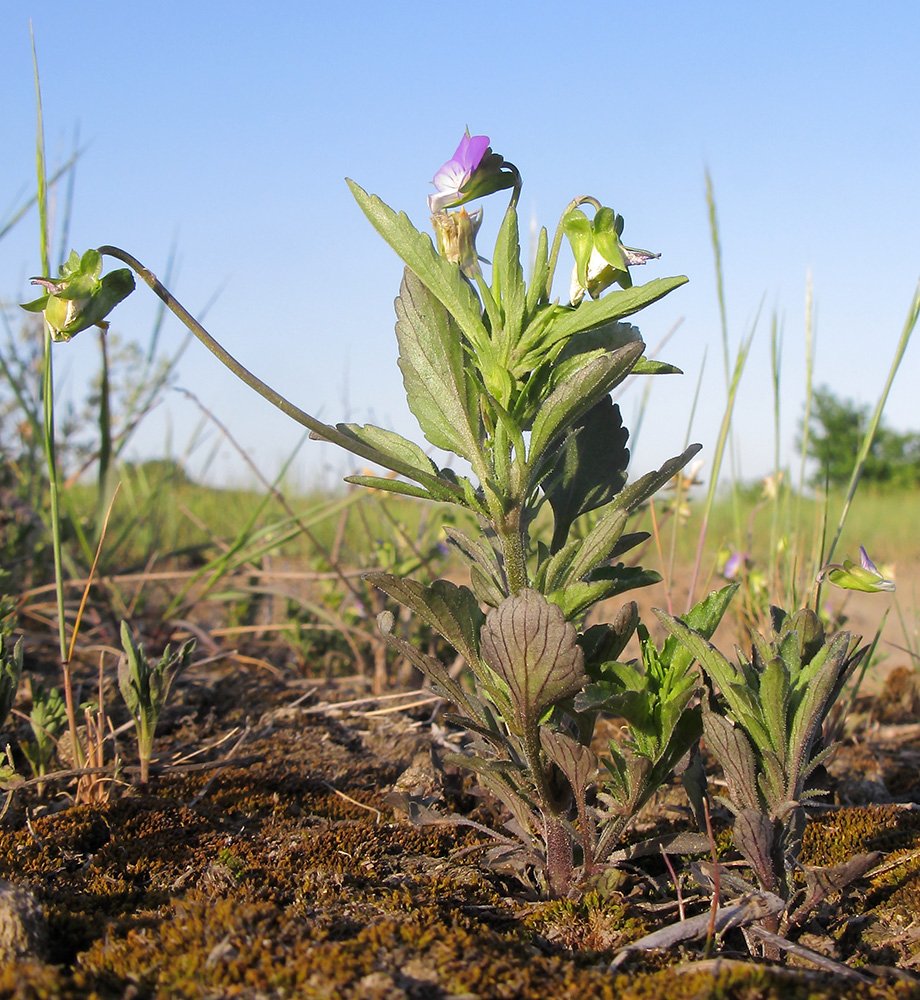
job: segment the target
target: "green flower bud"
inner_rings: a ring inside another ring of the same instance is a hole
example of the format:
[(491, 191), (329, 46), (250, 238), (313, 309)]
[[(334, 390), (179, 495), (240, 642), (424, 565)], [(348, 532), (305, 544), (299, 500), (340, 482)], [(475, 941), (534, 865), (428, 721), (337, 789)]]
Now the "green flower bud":
[(826, 578), (833, 584), (844, 589), (872, 593), (895, 591), (895, 583), (883, 575), (868, 556), (864, 547), (860, 546), (860, 561), (858, 565), (853, 561), (846, 558), (842, 566), (834, 564), (827, 566), (822, 572), (821, 576)]
[(132, 292), (135, 284), (132, 272), (126, 268), (115, 270), (100, 278), (102, 267), (102, 257), (96, 250), (89, 250), (80, 257), (74, 250), (61, 268), (61, 277), (57, 280), (41, 277), (32, 278), (32, 283), (43, 287), (48, 291), (41, 298), (22, 305), (23, 309), (33, 312), (42, 312), (55, 341), (68, 341), (76, 334), (92, 326), (106, 327), (105, 318), (112, 309)]

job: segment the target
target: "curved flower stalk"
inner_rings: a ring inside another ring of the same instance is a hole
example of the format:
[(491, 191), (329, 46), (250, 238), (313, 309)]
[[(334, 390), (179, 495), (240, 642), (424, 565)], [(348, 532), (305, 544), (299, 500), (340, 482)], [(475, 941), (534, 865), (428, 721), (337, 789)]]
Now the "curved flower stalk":
[[(638, 626), (633, 608), (611, 624), (581, 630), (586, 614), (599, 602), (660, 579), (657, 574), (624, 562), (622, 557), (648, 536), (626, 530), (629, 514), (673, 478), (700, 449), (696, 444), (650, 473), (628, 481), (628, 433), (609, 393), (631, 374), (671, 374), (678, 369), (646, 358), (639, 330), (626, 320), (685, 283), (686, 277), (658, 278), (633, 287), (628, 268), (653, 256), (621, 247), (622, 218), (593, 199), (577, 198), (562, 214), (551, 249), (546, 230), (540, 232), (531, 280), (524, 281), (516, 204), (522, 181), (518, 170), (493, 151), (486, 136), (466, 136), (435, 177), (431, 201), (438, 247), (409, 220), (349, 180), (358, 207), (406, 265), (395, 311), (398, 360), (410, 408), (428, 442), (468, 462), (471, 477), (437, 466), (418, 444), (376, 425), (325, 424), (277, 393), (231, 357), (140, 262), (115, 246), (98, 248), (131, 268), (212, 352), (252, 388), (319, 437), (399, 475), (353, 475), (348, 481), (381, 490), (459, 505), (476, 514), (483, 529), (477, 536), (448, 528), (448, 541), (470, 567), (470, 587), (438, 581), (430, 586), (391, 574), (371, 575), (372, 583), (421, 617), (455, 647), (473, 672), (474, 691), (456, 683), (438, 661), (390, 633), (389, 640), (455, 705), (482, 748), (464, 761), (507, 804), (520, 844), (518, 858), (552, 894), (562, 895), (609, 864), (626, 821), (685, 754), (700, 725), (690, 706), (694, 685), (688, 658), (674, 642), (657, 651), (641, 631), (642, 662), (618, 662)], [(568, 234), (578, 261), (584, 254), (571, 212), (585, 202), (595, 206), (590, 243), (616, 273), (609, 291), (601, 274), (588, 288), (594, 299), (563, 305), (550, 298), (560, 242)], [(511, 188), (487, 280), (475, 244), (483, 211), (465, 212), (468, 200)], [(600, 713), (629, 710), (630, 744), (601, 766), (589, 745)], [(705, 632), (715, 626), (728, 601), (724, 596), (697, 608), (696, 626)], [(589, 805), (589, 787), (607, 785), (607, 805)], [(551, 512), (551, 531), (537, 531), (536, 516), (545, 505)], [(380, 629), (389, 634), (393, 619), (384, 612)]]

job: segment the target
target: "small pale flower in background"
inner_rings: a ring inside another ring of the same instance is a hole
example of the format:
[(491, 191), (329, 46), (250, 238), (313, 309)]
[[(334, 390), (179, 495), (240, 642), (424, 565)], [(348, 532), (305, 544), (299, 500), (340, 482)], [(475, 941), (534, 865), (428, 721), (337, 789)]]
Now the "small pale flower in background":
[(705, 464), (705, 459), (700, 458), (695, 460), (670, 479), (665, 489), (687, 493), (693, 487), (702, 485), (703, 481), (698, 478), (698, 474)]
[(770, 474), (763, 478), (761, 482), (762, 489), (761, 498), (765, 500), (771, 500), (776, 498), (784, 478), (784, 471), (780, 470), (777, 474)]
[(733, 551), (726, 561), (721, 571), (724, 578), (731, 581), (738, 579), (745, 562), (745, 557), (740, 551)]

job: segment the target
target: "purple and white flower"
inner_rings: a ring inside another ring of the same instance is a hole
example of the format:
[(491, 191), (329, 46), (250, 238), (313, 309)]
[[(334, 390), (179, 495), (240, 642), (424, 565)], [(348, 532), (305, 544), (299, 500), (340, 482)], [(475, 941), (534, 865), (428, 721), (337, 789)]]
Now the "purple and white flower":
[(462, 189), (467, 184), (485, 156), (489, 148), (490, 140), (488, 136), (472, 136), (464, 134), (452, 158), (442, 165), (435, 175), (432, 181), (438, 193), (428, 197), (429, 210), (434, 214), (458, 205), (465, 200)]

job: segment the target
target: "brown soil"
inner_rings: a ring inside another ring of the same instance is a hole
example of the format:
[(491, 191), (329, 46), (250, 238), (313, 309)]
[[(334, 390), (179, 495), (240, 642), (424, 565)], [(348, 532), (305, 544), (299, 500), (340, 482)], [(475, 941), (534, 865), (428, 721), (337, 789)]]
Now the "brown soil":
[[(793, 956), (781, 967), (752, 962), (742, 933), (730, 930), (706, 952), (700, 941), (662, 952), (632, 952), (614, 972), (609, 965), (623, 946), (678, 919), (677, 894), (661, 856), (626, 868), (617, 886), (575, 901), (541, 901), (514, 875), (480, 868), (485, 834), (456, 824), (413, 826), (387, 803), (393, 787), (424, 795), (445, 815), (457, 813), (500, 831), (502, 811), (473, 787), (468, 776), (436, 763), (459, 740), (431, 700), (403, 711), (395, 698), (336, 708), (334, 704), (369, 696), (359, 681), (321, 682), (228, 659), (190, 669), (180, 680), (157, 733), (160, 768), (147, 789), (136, 790), (124, 777), (99, 779), (108, 801), (73, 806), (73, 781), (54, 780), (40, 796), (34, 785), (17, 791), (0, 833), (0, 878), (31, 889), (48, 916), (50, 951), (0, 966), (0, 997), (309, 998), (472, 1000), (476, 998), (614, 998), (920, 997), (913, 971), (920, 963), (920, 734), (916, 675), (903, 670), (854, 711), (858, 722), (831, 768), (834, 804), (813, 813), (806, 835), (804, 863), (830, 866), (866, 850), (883, 852), (877, 870), (825, 903), (798, 936), (799, 943), (862, 972), (866, 982), (851, 982)], [(691, 829), (680, 795), (667, 794), (643, 820), (643, 829)], [(706, 911), (710, 898), (693, 887), (688, 858), (673, 858), (688, 915)], [(129, 731), (117, 738), (122, 763), (135, 764)], [(725, 860), (733, 860), (729, 833), (723, 828), (716, 837)]]

